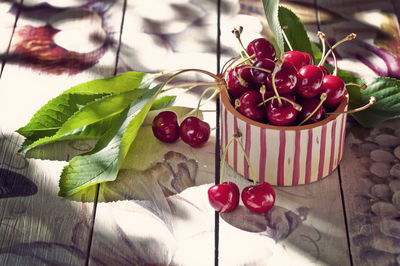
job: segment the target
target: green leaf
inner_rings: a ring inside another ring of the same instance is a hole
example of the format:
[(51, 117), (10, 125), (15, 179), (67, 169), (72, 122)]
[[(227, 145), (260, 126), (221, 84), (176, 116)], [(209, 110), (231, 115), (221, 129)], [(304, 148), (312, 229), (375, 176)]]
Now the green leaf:
[[(144, 90), (134, 90), (115, 95), (108, 95), (99, 99), (89, 103), (74, 113), (61, 127), (54, 135), (41, 138), (23, 148), (28, 149), (36, 147), (40, 145), (52, 143), (59, 141), (74, 140), (79, 140), (89, 138), (96, 138), (102, 135), (93, 135), (93, 129), (90, 125), (114, 116), (122, 112), (134, 99), (143, 94)], [(99, 124), (95, 125), (99, 127)], [(104, 127), (102, 131), (105, 131)]]
[(160, 90), (160, 86), (156, 86), (145, 93), (135, 100), (113, 121), (113, 125), (109, 128), (105, 134), (97, 143), (93, 150), (85, 154), (79, 155), (73, 158), (63, 170), (61, 176), (59, 184), (60, 190), (58, 195), (67, 197), (83, 189), (95, 184), (107, 181), (111, 181), (115, 179), (127, 153), (155, 99)]
[(117, 94), (133, 90), (143, 89), (147, 89), (156, 76), (156, 75), (138, 72), (128, 72), (109, 78), (92, 80), (75, 86), (55, 98), (50, 101), (37, 111), (27, 125), (17, 130), (18, 133), (26, 137), (22, 147), (29, 145), (41, 138), (54, 135), (69, 118), (87, 104), (108, 94)]
[(99, 79), (92, 80), (84, 83), (79, 84), (63, 92), (63, 94), (117, 94), (135, 89), (148, 88), (156, 76), (157, 75), (140, 72), (129, 71), (109, 78)]
[(363, 127), (372, 127), (386, 120), (400, 117), (400, 81), (394, 78), (378, 77), (368, 84), (366, 90), (357, 89), (356, 86), (351, 86), (348, 90), (350, 98), (349, 108), (352, 109), (362, 106), (368, 103), (371, 96), (376, 97), (376, 103), (371, 106), (367, 109), (353, 114), (353, 116)]
[[(284, 7), (279, 6), (278, 17), (279, 15), (279, 22), (281, 26), (286, 29), (284, 31), (286, 35), (289, 42), (294, 50), (306, 52), (313, 56), (313, 51), (310, 40), (304, 27), (304, 26), (298, 17), (290, 10)], [(285, 51), (290, 50), (286, 42), (285, 44)]]
[(37, 111), (27, 125), (18, 129), (17, 132), (27, 138), (25, 144), (29, 144), (43, 137), (54, 135), (68, 119), (71, 116), (83, 106), (92, 101), (103, 96), (104, 95), (77, 95), (63, 94), (51, 100)]
[(281, 26), (278, 17), (279, 0), (263, 0), (263, 6), (267, 21), (276, 41), (277, 47), (280, 50), (276, 52), (278, 53), (276, 54), (281, 54), (284, 50), (284, 45)]
[(168, 95), (156, 99), (153, 104), (151, 108), (151, 110), (157, 110), (166, 108), (174, 104), (175, 100), (176, 100), (176, 96), (168, 96)]

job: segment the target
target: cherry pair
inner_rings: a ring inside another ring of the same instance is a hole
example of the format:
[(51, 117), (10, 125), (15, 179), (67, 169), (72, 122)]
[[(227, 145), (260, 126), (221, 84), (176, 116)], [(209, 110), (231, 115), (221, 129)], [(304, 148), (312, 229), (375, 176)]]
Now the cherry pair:
[(208, 123), (194, 116), (189, 116), (184, 119), (180, 125), (178, 123), (178, 119), (176, 113), (172, 111), (162, 111), (153, 119), (152, 128), (153, 133), (156, 138), (163, 142), (170, 143), (177, 141), (179, 137), (186, 143), (193, 147), (199, 147), (206, 143), (209, 138), (210, 134), (210, 127)]
[[(251, 185), (244, 188), (241, 194), (241, 198), (243, 203), (250, 211), (258, 213), (262, 213), (266, 212), (271, 209), (274, 205), (275, 201), (275, 193), (272, 187), (269, 183), (266, 182), (255, 185)], [(221, 184), (217, 184), (210, 187), (208, 191), (208, 198), (211, 205), (214, 209), (218, 212), (224, 213), (233, 211), (237, 207), (239, 203), (239, 196), (240, 194), (238, 186), (232, 182), (224, 182)]]
[(240, 140), (239, 139), (241, 135), (238, 131), (230, 140), (224, 149), (220, 171), (221, 183), (211, 186), (208, 190), (208, 198), (211, 205), (217, 212), (231, 212), (238, 206), (240, 194), (238, 186), (232, 182), (222, 182), (225, 159), (229, 147), (233, 141), (237, 142), (243, 153), (249, 166), (254, 182), (254, 184), (244, 188), (241, 194), (242, 201), (247, 208), (252, 211), (258, 213), (263, 213), (272, 208), (275, 202), (275, 193), (272, 187), (269, 183), (265, 182), (258, 184), (256, 184), (252, 167), (247, 154)]

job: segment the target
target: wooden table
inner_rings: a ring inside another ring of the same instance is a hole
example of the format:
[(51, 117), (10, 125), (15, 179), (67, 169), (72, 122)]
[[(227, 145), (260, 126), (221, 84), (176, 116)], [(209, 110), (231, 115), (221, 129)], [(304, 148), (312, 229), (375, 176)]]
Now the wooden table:
[[(237, 54), (240, 49), (230, 31), (235, 27), (244, 26), (244, 43), (256, 37), (269, 34), (265, 27), (265, 18), (260, 0), (229, 0), (215, 1), (159, 0), (137, 1), (110, 0), (106, 1), (50, 1), (20, 0), (10, 1), (2, 0), (0, 4), (0, 57), (2, 65), (0, 80), (0, 265), (214, 265), (394, 265), (400, 263), (400, 120), (391, 120), (371, 129), (365, 129), (349, 118), (343, 159), (338, 169), (317, 183), (294, 187), (276, 187), (277, 199), (275, 207), (265, 215), (252, 214), (242, 204), (233, 213), (217, 215), (209, 205), (206, 191), (215, 181), (215, 129), (208, 144), (199, 149), (189, 148), (181, 142), (171, 145), (154, 144), (155, 152), (146, 157), (130, 154), (116, 181), (100, 185), (72, 199), (58, 197), (58, 180), (65, 161), (51, 161), (26, 158), (16, 151), (24, 139), (14, 131), (27, 123), (34, 112), (52, 98), (75, 84), (94, 79), (108, 77), (130, 70), (153, 72), (194, 67), (216, 72), (227, 59)], [(302, 0), (298, 1), (281, 1), (301, 18), (311, 38), (316, 40), (316, 31), (321, 30), (330, 38), (338, 40), (352, 31), (358, 34), (357, 42), (346, 44), (338, 49), (340, 67), (366, 77), (377, 75), (359, 57), (366, 50), (360, 48), (360, 43), (367, 43), (382, 47), (400, 56), (400, 34), (398, 21), (400, 6), (396, 0)], [(89, 144), (72, 143), (60, 156), (66, 161), (73, 152), (91, 149)], [(216, 119), (215, 102), (203, 107), (205, 119), (215, 128)], [(198, 96), (197, 91), (178, 97), (177, 104), (192, 107)], [(242, 188), (250, 183), (226, 166), (227, 180), (234, 180)], [(387, 70), (385, 63), (376, 56), (371, 60), (383, 70)], [(190, 74), (185, 79), (195, 81), (207, 79), (200, 75)], [(141, 134), (148, 134), (150, 128), (147, 120)]]

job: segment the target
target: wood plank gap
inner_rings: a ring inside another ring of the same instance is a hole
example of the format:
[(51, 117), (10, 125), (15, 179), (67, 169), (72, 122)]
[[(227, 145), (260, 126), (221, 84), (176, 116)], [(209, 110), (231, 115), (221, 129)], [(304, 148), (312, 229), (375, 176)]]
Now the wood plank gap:
[(119, 59), (119, 55), (122, 41), (122, 37), (123, 27), (125, 21), (125, 17), (127, 2), (127, 0), (125, 0), (123, 6), (122, 16), (120, 28), (120, 34), (116, 54), (116, 60), (115, 62), (114, 77), (117, 73)]
[(97, 206), (99, 194), (100, 186), (100, 184), (97, 184), (96, 187), (96, 191), (94, 200), (93, 205), (92, 220), (90, 226), (91, 230), (90, 228), (88, 243), (86, 260), (85, 265), (88, 266), (89, 264), (90, 257), (94, 231), (94, 226), (96, 215)]
[[(218, 96), (216, 99), (216, 132), (215, 155), (215, 182), (216, 184), (220, 182), (220, 141), (220, 104)], [(220, 22), (221, 16), (221, 0), (217, 0), (217, 54), (216, 52), (217, 59), (217, 73), (221, 72), (220, 71), (221, 49), (221, 26)], [(215, 211), (215, 225), (214, 229), (215, 235), (215, 242), (214, 240), (215, 247), (214, 262), (215, 266), (219, 266), (219, 213)]]
[(348, 251), (350, 259), (350, 265), (353, 265), (353, 261), (350, 244), (350, 238), (349, 229), (346, 211), (346, 208), (344, 200), (344, 194), (342, 184), (342, 180), (340, 168), (340, 166), (339, 164), (337, 171), (338, 171), (338, 175), (340, 188), (341, 202), (342, 202), (343, 214), (344, 218), (347, 242), (348, 247)]
[[(91, 229), (89, 235), (89, 239), (88, 244), (86, 261), (85, 265), (88, 266), (89, 264), (91, 251), (92, 243), (93, 243), (94, 227), (96, 216), (98, 200), (99, 196), (100, 184), (97, 184), (96, 191), (95, 199), (94, 200), (93, 213), (92, 217), (93, 217), (91, 224)], [(116, 53), (116, 57), (113, 76), (117, 75), (118, 64), (119, 60), (119, 56), (122, 40), (122, 35), (123, 27), (125, 19), (125, 14), (126, 10), (127, 0), (125, 0), (123, 6), (121, 22), (120, 27), (120, 34), (118, 40), (118, 44)]]
[(18, 5), (18, 9), (16, 14), (15, 19), (11, 36), (9, 40), (7, 48), (5, 54), (1, 55), (0, 54), (0, 59), (4, 59), (3, 60), (0, 70), (0, 79), (2, 76), (3, 70), (5, 66), (7, 59), (8, 55), (11, 45), (14, 34), (18, 19), (20, 15), (21, 10), (23, 5), (23, 0), (21, 0), (19, 4)]
[(314, 0), (314, 7), (316, 12), (316, 16), (317, 26), (318, 31), (320, 31), (320, 17), (318, 5), (318, 0)]

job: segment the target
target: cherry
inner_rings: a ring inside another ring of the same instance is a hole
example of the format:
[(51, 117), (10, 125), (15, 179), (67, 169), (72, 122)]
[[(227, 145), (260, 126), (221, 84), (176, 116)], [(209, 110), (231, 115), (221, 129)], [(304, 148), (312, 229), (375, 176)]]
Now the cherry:
[[(281, 126), (287, 125), (291, 125), (296, 119), (298, 111), (295, 108), (292, 103), (289, 102), (283, 99), (282, 100), (281, 104), (280, 105), (278, 99), (273, 99), (267, 102), (267, 117), (270, 124)], [(289, 95), (284, 95), (284, 97), (289, 99), (292, 100), (293, 98)]]
[(273, 60), (275, 59), (276, 53), (275, 49), (271, 42), (264, 38), (259, 38), (254, 40), (249, 43), (246, 49), (247, 54), (252, 57), (254, 54), (256, 59), (267, 58)]
[(208, 196), (209, 202), (214, 209), (218, 212), (224, 213), (233, 211), (237, 207), (239, 203), (239, 198), (240, 194), (238, 186), (232, 182), (223, 182), (222, 184), (218, 184), (211, 186), (208, 190)]
[[(230, 70), (227, 75), (226, 78), (227, 87), (228, 91), (230, 94), (234, 99), (238, 98), (245, 92), (249, 90), (250, 90), (253, 85), (253, 80), (249, 68), (244, 68), (248, 65), (241, 65)], [(239, 76), (240, 73), (240, 78)]]
[(209, 138), (210, 134), (210, 127), (208, 123), (203, 121), (196, 117), (192, 116), (189, 116), (183, 120), (180, 126), (180, 136), (183, 141), (193, 147), (199, 147), (205, 143), (206, 143)]
[(254, 68), (250, 68), (252, 69), (250, 70), (252, 78), (254, 81), (259, 87), (263, 85), (267, 85), (267, 76), (270, 74), (267, 72), (256, 68), (262, 68), (268, 70), (272, 72), (275, 67), (275, 62), (270, 59), (266, 58), (262, 58), (257, 60), (253, 63)]
[(258, 213), (262, 213), (266, 212), (271, 209), (274, 205), (275, 201), (275, 194), (274, 190), (270, 184), (266, 182), (256, 185), (251, 185), (244, 188), (241, 194), (241, 197), (244, 204), (249, 210)]
[(152, 129), (154, 136), (158, 139), (163, 142), (171, 143), (176, 141), (179, 137), (180, 136), (179, 127), (177, 116), (174, 112), (170, 111), (161, 111), (153, 120), (152, 125)]
[(322, 71), (318, 66), (314, 65), (307, 65), (300, 68), (297, 73), (298, 80), (296, 88), (296, 92), (301, 96), (305, 98), (310, 98), (314, 97), (319, 94), (324, 75)]
[[(297, 71), (295, 67), (294, 67), (292, 63), (284, 61), (282, 65), (277, 71), (275, 77), (275, 86), (279, 94), (283, 94), (291, 92), (294, 90), (297, 83)], [(270, 73), (267, 78), (268, 86), (269, 89), (273, 90), (272, 79), (272, 73)]]
[(311, 55), (309, 53), (303, 52), (304, 57), (306, 58), (306, 62), (308, 62), (304, 65), (312, 65), (313, 63), (313, 59)]
[(346, 88), (345, 89), (345, 84), (342, 79), (336, 76), (332, 75), (325, 75), (321, 87), (321, 93), (326, 92), (327, 96), (326, 100), (324, 101), (324, 105), (330, 108), (333, 108), (337, 106), (340, 102), (344, 96)]
[(266, 118), (266, 113), (264, 107), (265, 106), (258, 106), (262, 101), (262, 96), (260, 92), (256, 91), (247, 91), (240, 97), (239, 102), (237, 106), (237, 110), (242, 114), (247, 117), (253, 120), (261, 122), (264, 122)]
[(286, 62), (290, 62), (296, 69), (297, 70), (306, 65), (312, 65), (313, 61), (313, 60), (310, 54), (304, 52), (298, 51), (292, 50), (294, 51), (288, 51), (282, 54)]
[(330, 73), (329, 69), (322, 65), (319, 66), (319, 67), (322, 71), (324, 75), (330, 75)]
[(305, 120), (304, 124), (310, 124), (323, 120), (325, 117), (325, 113), (326, 113), (325, 109), (323, 105), (320, 105), (321, 100), (317, 98), (312, 98), (308, 99), (305, 99), (302, 103), (302, 110), (299, 112), (298, 117), (298, 121), (301, 122), (311, 115), (314, 111), (315, 110), (316, 110), (314, 114), (306, 121)]

